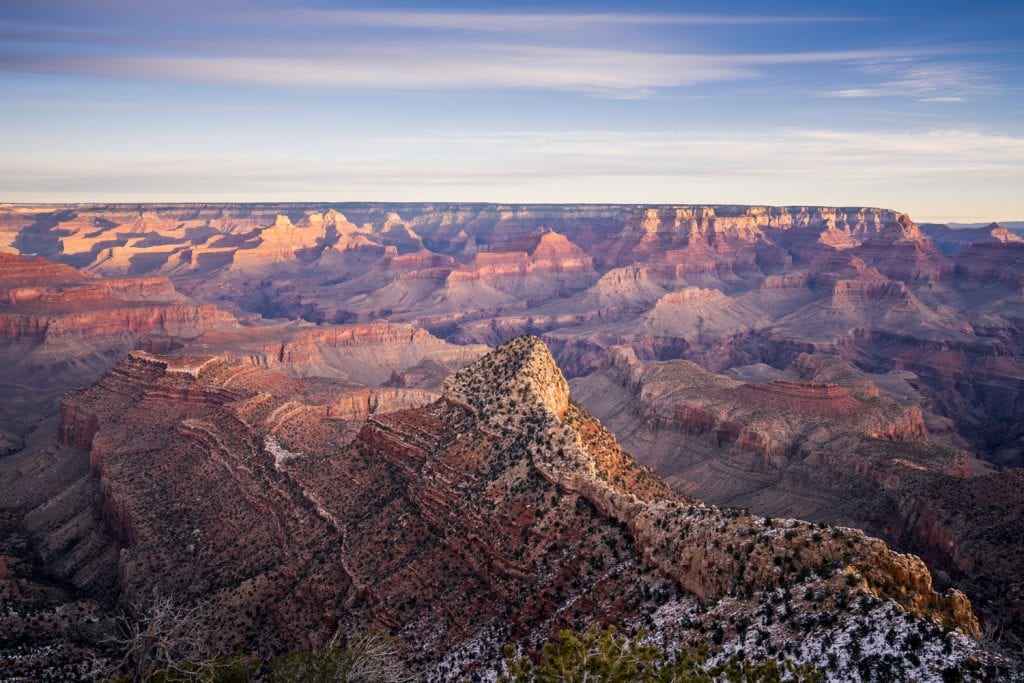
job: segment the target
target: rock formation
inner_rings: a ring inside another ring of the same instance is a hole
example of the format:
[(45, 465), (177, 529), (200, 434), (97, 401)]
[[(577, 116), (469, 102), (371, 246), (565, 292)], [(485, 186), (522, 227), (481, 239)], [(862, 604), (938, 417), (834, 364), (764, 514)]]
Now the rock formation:
[[(1006, 542), (1024, 536), (1024, 528), (1011, 512), (1001, 514), (1003, 534), (982, 533), (976, 520), (991, 517), (979, 508), (986, 496), (968, 492), (994, 487), (988, 503), (1009, 511), (1020, 509), (1024, 499), (1014, 494), (1016, 471), (1001, 474), (961, 449), (931, 443), (921, 410), (881, 396), (878, 388), (839, 361), (823, 362), (820, 356), (800, 356), (785, 373), (753, 367), (733, 373), (757, 380), (751, 382), (709, 373), (690, 361), (641, 362), (629, 347), (614, 347), (599, 372), (572, 381), (573, 391), (620, 437), (625, 445), (680, 493), (718, 504), (753, 509), (768, 515), (795, 515), (815, 521), (860, 528), (921, 555), (949, 581), (981, 600), (982, 615), (1015, 631), (1024, 623), (1024, 607), (1013, 563), (1005, 564)], [(991, 591), (991, 586), (1012, 587), (1009, 591)], [(971, 556), (988, 558), (974, 566)]]
[(986, 226), (977, 228), (961, 228), (957, 229), (941, 224), (927, 224), (920, 226), (925, 235), (945, 253), (955, 255), (974, 244), (1005, 244), (1024, 243), (1024, 238), (994, 222)]
[[(441, 398), (420, 408), (370, 416), (357, 431), (328, 407), (343, 389), (209, 356), (132, 354), (96, 384), (66, 398), (61, 440), (90, 465), (83, 481), (97, 492), (91, 503), (117, 552), (77, 554), (78, 563), (53, 563), (84, 588), (91, 576), (112, 575), (122, 596), (143, 594), (155, 587), (201, 606), (207, 629), (229, 649), (254, 649), (266, 653), (318, 643), (335, 629), (385, 628), (408, 642), (418, 667), (432, 680), (452, 680), (493, 670), (503, 643), (531, 649), (558, 629), (608, 621), (646, 627), (675, 644), (706, 642), (727, 652), (774, 653), (844, 671), (852, 656), (843, 645), (860, 629), (897, 634), (878, 655), (910, 676), (926, 676), (940, 661), (976, 676), (1006, 666), (971, 639), (979, 630), (967, 599), (959, 592), (935, 593), (925, 564), (855, 530), (763, 518), (682, 498), (618, 447), (614, 437), (569, 396), (568, 385), (539, 338), (515, 339), (448, 379)], [(63, 558), (79, 539), (65, 518), (53, 517), (45, 503), (25, 519), (46, 554)], [(917, 663), (902, 658), (909, 633), (921, 633)], [(769, 616), (762, 606), (778, 603)]]

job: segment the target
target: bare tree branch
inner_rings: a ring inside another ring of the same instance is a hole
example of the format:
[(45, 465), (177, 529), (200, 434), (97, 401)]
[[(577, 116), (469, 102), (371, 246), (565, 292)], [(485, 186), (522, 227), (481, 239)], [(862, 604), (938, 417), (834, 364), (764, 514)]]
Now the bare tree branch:
[(107, 645), (121, 654), (121, 658), (115, 667), (119, 672), (130, 673), (137, 681), (150, 681), (158, 672), (173, 672), (193, 675), (207, 658), (208, 653), (202, 634), (200, 612), (198, 607), (185, 607), (177, 604), (170, 598), (155, 591), (148, 601), (132, 603), (115, 618), (115, 632), (104, 639)]

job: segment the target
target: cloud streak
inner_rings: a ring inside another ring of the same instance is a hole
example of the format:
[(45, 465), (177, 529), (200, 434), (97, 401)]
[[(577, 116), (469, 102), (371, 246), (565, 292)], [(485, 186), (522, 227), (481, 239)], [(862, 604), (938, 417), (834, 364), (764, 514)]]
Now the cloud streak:
[(468, 12), (392, 10), (335, 10), (304, 8), (273, 13), (274, 20), (319, 25), (325, 23), (341, 26), (367, 26), (427, 30), (451, 30), (489, 32), (549, 33), (582, 30), (590, 28), (618, 28), (632, 26), (725, 26), (838, 23), (866, 20), (859, 17), (702, 14), (670, 13), (586, 13)]
[(861, 72), (875, 79), (871, 84), (825, 91), (821, 95), (826, 97), (854, 99), (890, 97), (913, 98), (923, 102), (940, 103), (957, 103), (966, 101), (970, 96), (995, 92), (999, 89), (992, 81), (985, 68), (975, 64), (945, 63), (924, 63), (899, 59), (886, 62), (869, 62), (861, 67)]
[[(920, 133), (777, 129), (756, 134), (661, 131), (635, 132), (605, 131), (519, 131), (467, 133), (432, 131), (416, 136), (337, 137), (323, 142), (323, 150), (304, 152), (303, 165), (317, 168), (315, 173), (303, 168), (299, 175), (350, 176), (377, 181), (474, 182), (473, 178), (497, 182), (573, 177), (686, 177), (711, 174), (724, 178), (748, 178), (829, 176), (837, 185), (850, 178), (937, 177), (1024, 178), (1024, 136), (1002, 135), (962, 129), (933, 130)], [(286, 152), (256, 153), (242, 162), (219, 156), (215, 149), (209, 155), (139, 158), (118, 163), (118, 171), (173, 178), (208, 173), (267, 178), (296, 166)], [(104, 160), (74, 159), (20, 161), (17, 166), (0, 162), (0, 172), (7, 176), (67, 177), (103, 175)], [(629, 201), (622, 193), (614, 200)]]
[(915, 216), (965, 216), (960, 193), (952, 188), (982, 186), (991, 198), (971, 216), (1019, 216), (1024, 208), (1014, 191), (1024, 180), (1024, 136), (1000, 135), (965, 129), (944, 129), (916, 133), (827, 130), (771, 129), (757, 133), (653, 131), (641, 132), (551, 130), (466, 133), (433, 131), (414, 136), (335, 137), (302, 152), (301, 162), (289, 150), (254, 151), (244, 159), (224, 150), (156, 150), (114, 163), (92, 156), (0, 160), (1, 201), (443, 201), (669, 203), (688, 202), (790, 204), (877, 205), (910, 211)]
[(8, 52), (0, 55), (0, 68), (9, 72), (50, 73), (206, 82), (277, 87), (429, 90), (494, 88), (566, 90), (616, 97), (642, 97), (658, 90), (722, 81), (757, 78), (765, 67), (846, 62), (923, 55), (927, 51), (910, 49), (872, 49), (756, 54), (684, 54), (601, 49), (431, 42), (419, 44), (345, 47), (327, 51), (302, 48), (221, 55), (139, 55), (117, 56), (70, 55)]

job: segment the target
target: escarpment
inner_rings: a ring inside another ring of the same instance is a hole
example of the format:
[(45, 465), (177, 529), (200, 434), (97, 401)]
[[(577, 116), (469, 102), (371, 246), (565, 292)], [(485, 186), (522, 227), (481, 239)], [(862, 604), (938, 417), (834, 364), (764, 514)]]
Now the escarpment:
[[(924, 442), (925, 430), (920, 409), (901, 406), (889, 400), (857, 397), (849, 389), (838, 384), (777, 379), (761, 383), (748, 383), (709, 373), (690, 361), (641, 362), (630, 347), (614, 347), (604, 359), (603, 376), (629, 390), (636, 401), (635, 410), (660, 427), (675, 430), (694, 436), (704, 435), (712, 446), (749, 450), (769, 461), (786, 456), (834, 446), (832, 442), (845, 436), (883, 438), (910, 443)], [(580, 386), (588, 383), (581, 378)]]
[(0, 255), (0, 337), (34, 350), (38, 364), (66, 362), (78, 357), (130, 346), (132, 339), (147, 335), (194, 337), (204, 330), (230, 325), (236, 319), (212, 305), (189, 301), (175, 290), (170, 281), (163, 277), (112, 279), (90, 277), (66, 266), (54, 264), (40, 258), (22, 258), (7, 254)]
[[(1004, 554), (1002, 538), (1017, 538), (1019, 531), (979, 536), (970, 531), (980, 513), (960, 489), (982, 491), (984, 482), (1001, 479), (966, 452), (932, 443), (919, 408), (894, 404), (837, 361), (822, 361), (820, 356), (801, 356), (786, 373), (752, 367), (749, 374), (764, 373), (775, 379), (752, 384), (726, 376), (710, 374), (685, 361), (643, 362), (627, 347), (616, 347), (607, 355), (602, 371), (572, 381), (573, 391), (617, 432), (627, 447), (639, 454), (640, 460), (666, 478), (676, 491), (718, 504), (748, 507), (768, 515), (798, 515), (814, 521), (859, 527), (925, 559), (943, 574), (943, 585), (954, 585), (980, 600), (985, 618), (1018, 619), (1017, 599), (1006, 595), (996, 617), (986, 584), (970, 578), (979, 571), (971, 564), (969, 547), (989, 558)], [(1015, 508), (1007, 489), (1000, 487), (1002, 504)], [(1005, 572), (992, 566), (1004, 582), (1015, 582), (1012, 572)], [(832, 380), (827, 383), (796, 378)]]
[(458, 345), (448, 343), (413, 325), (378, 321), (342, 325), (278, 324), (209, 331), (190, 341), (189, 348), (297, 376), (322, 376), (344, 378), (356, 383), (374, 386), (385, 383), (394, 376), (405, 377), (423, 388), (437, 390), (445, 376), (482, 356), (488, 348), (480, 344)]

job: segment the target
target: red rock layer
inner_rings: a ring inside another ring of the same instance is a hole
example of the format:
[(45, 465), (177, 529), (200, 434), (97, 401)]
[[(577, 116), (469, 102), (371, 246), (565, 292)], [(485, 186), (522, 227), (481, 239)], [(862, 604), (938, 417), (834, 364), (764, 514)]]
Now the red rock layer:
[(979, 243), (973, 244), (959, 254), (956, 261), (957, 272), (974, 281), (983, 283), (1000, 282), (1016, 287), (1024, 286), (1024, 243), (1015, 242)]
[(69, 358), (94, 352), (105, 345), (119, 345), (123, 338), (153, 334), (188, 337), (196, 336), (205, 329), (233, 324), (235, 318), (209, 304), (198, 304), (185, 300), (165, 278), (116, 279), (110, 280), (84, 275), (73, 269), (38, 258), (26, 259), (0, 253), (0, 338), (44, 342), (48, 346), (47, 357), (64, 354)]

